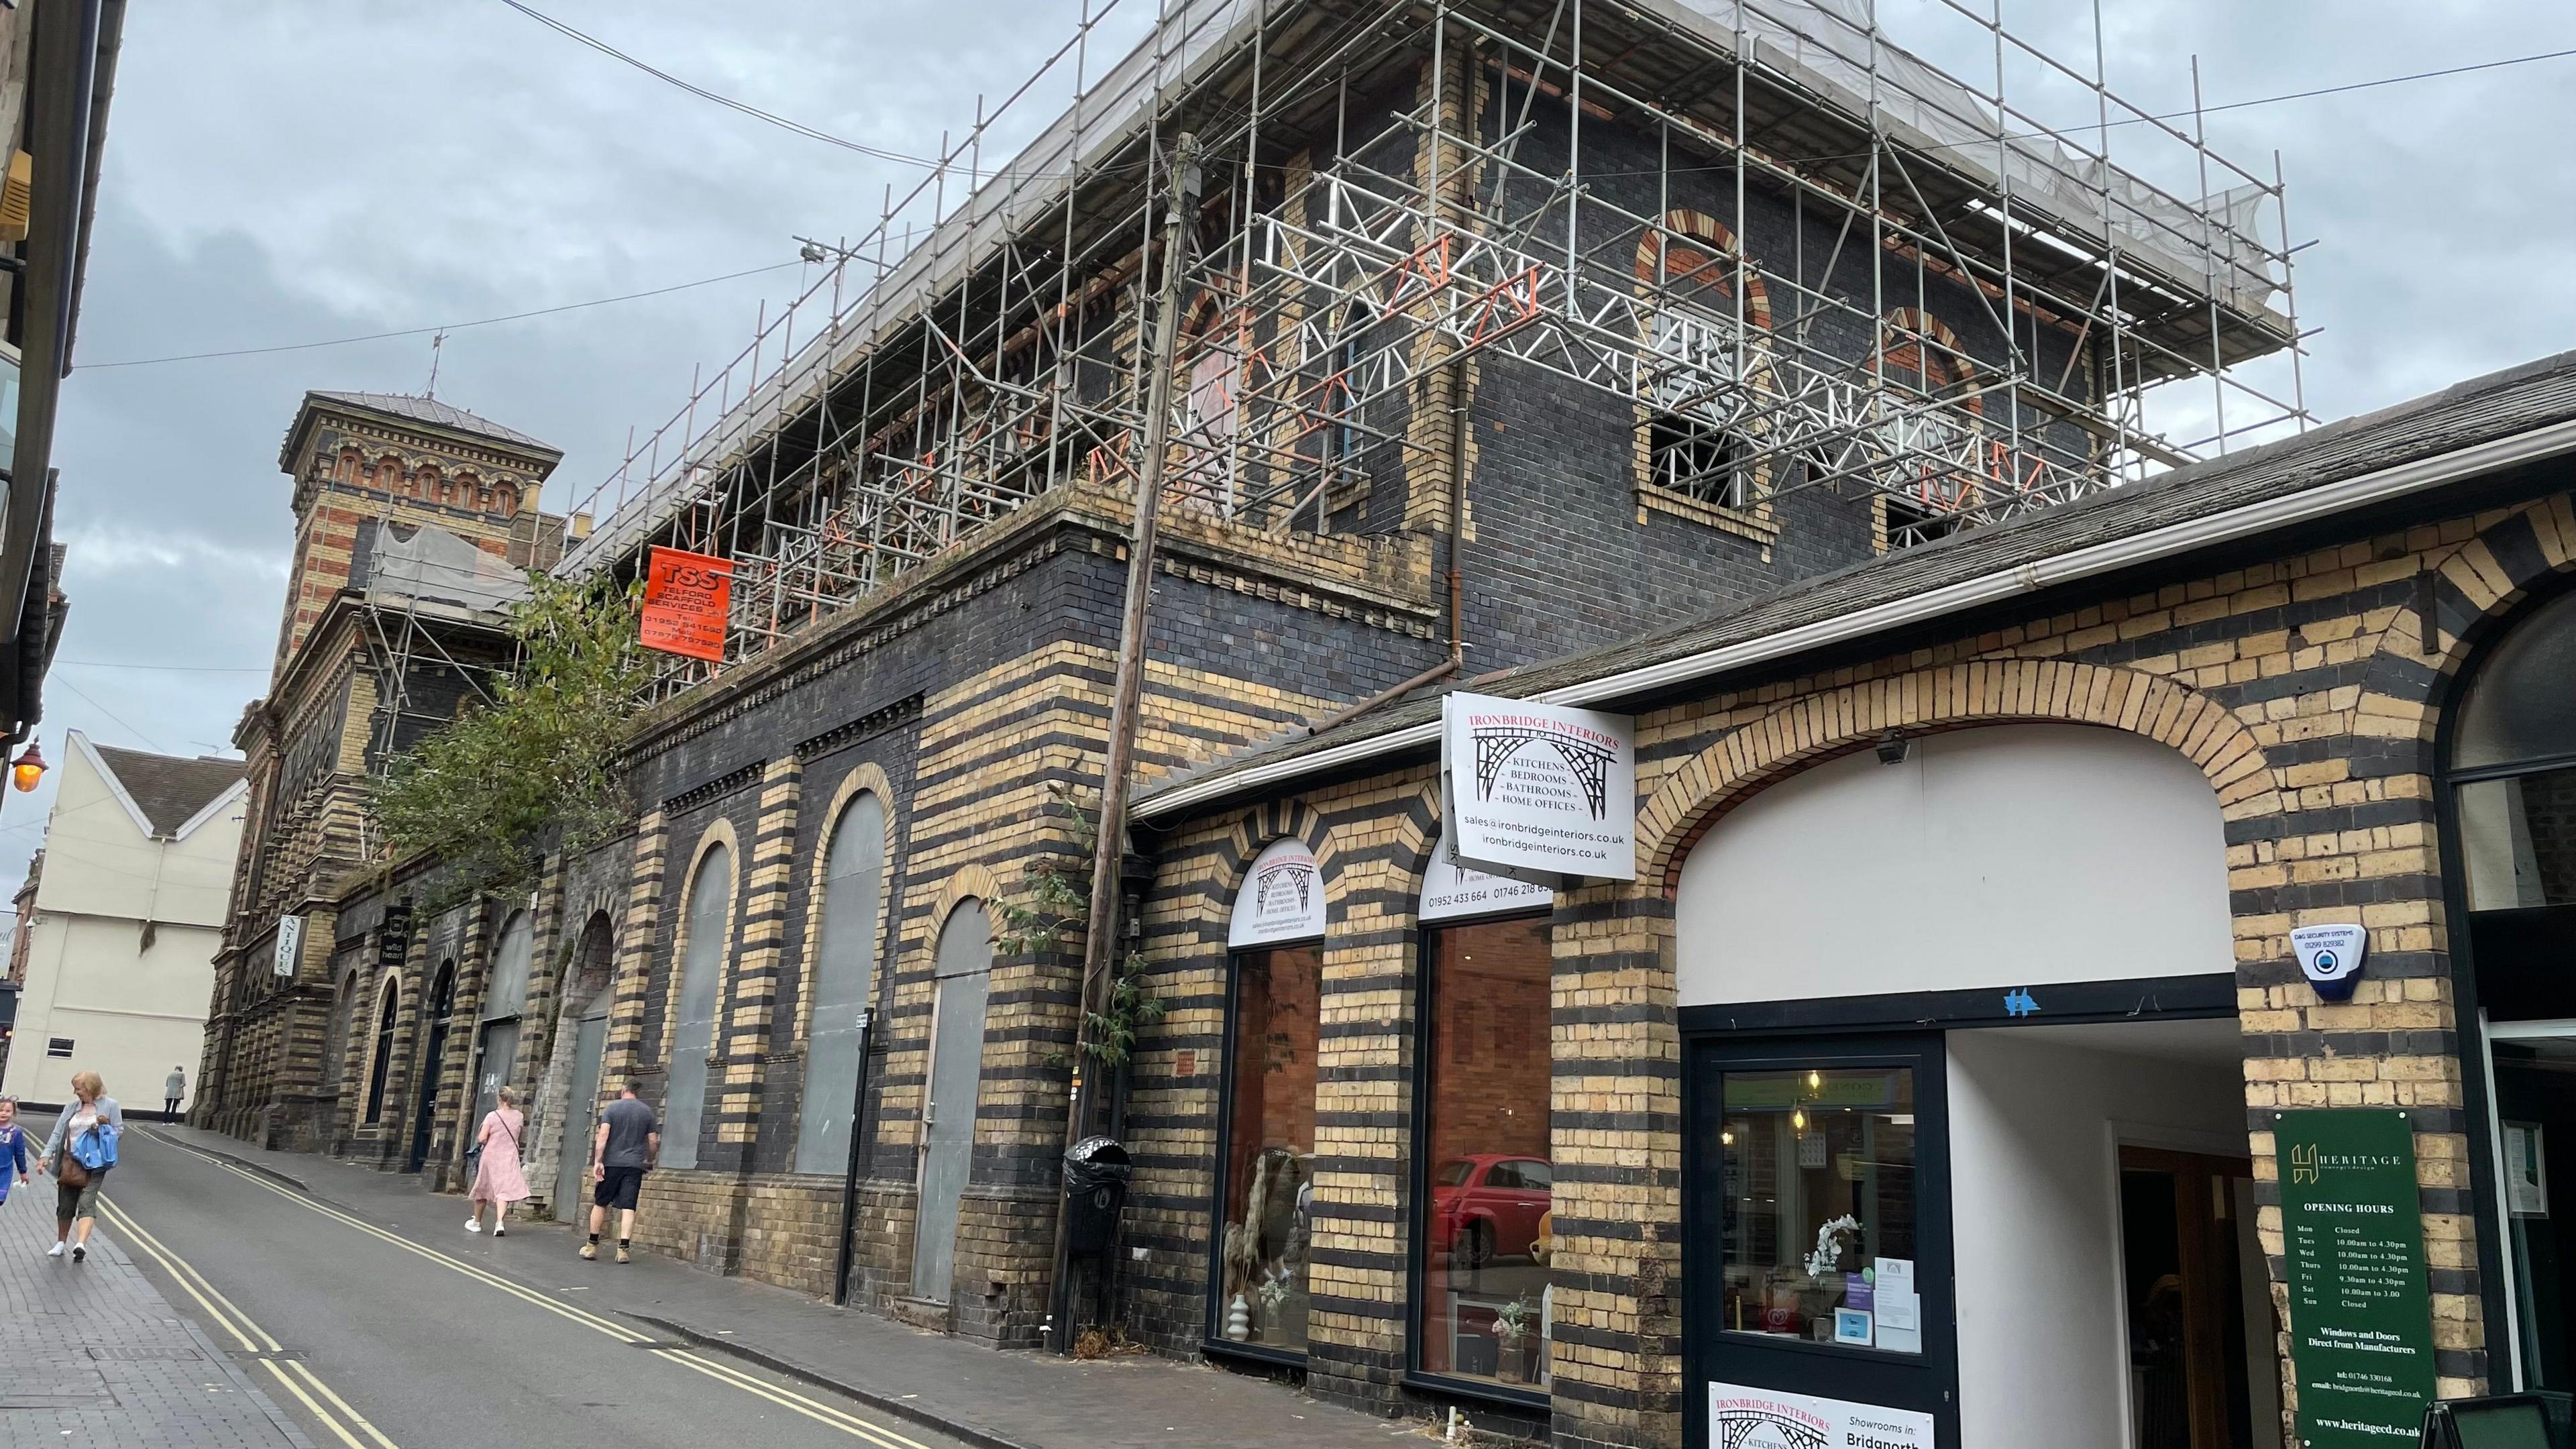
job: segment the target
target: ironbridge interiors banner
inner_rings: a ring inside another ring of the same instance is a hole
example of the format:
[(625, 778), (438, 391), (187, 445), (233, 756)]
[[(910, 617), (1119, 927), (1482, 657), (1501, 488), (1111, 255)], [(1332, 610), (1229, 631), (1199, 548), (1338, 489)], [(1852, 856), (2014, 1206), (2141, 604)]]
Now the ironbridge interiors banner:
[(1851, 1446), (1868, 1446), (1872, 1449), (1935, 1449), (1935, 1424), (1930, 1414), (1711, 1381), (1709, 1442), (1735, 1449), (1847, 1449)]
[(1256, 858), (1236, 896), (1228, 939), (1231, 948), (1259, 947), (1321, 938), (1326, 932), (1326, 903), (1317, 860), (1302, 841), (1282, 838), (1269, 844)]
[(1553, 888), (1500, 876), (1458, 864), (1454, 858), (1454, 843), (1445, 831), (1425, 871), (1417, 915), (1422, 924), (1522, 911), (1548, 909), (1554, 902)]
[(1454, 692), (1444, 699), (1443, 765), (1445, 803), (1459, 865), (1552, 885), (1563, 876), (1630, 881), (1635, 875), (1635, 751), (1630, 717)]

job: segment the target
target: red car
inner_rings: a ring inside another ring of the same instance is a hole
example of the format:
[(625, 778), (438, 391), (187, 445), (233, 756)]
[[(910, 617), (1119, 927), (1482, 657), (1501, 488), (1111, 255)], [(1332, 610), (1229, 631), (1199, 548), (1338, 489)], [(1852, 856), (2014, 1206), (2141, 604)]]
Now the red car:
[(1471, 1271), (1505, 1257), (1536, 1258), (1541, 1251), (1551, 1205), (1552, 1172), (1546, 1159), (1504, 1154), (1476, 1154), (1443, 1162), (1435, 1173), (1432, 1188), (1433, 1251), (1449, 1253), (1453, 1267)]

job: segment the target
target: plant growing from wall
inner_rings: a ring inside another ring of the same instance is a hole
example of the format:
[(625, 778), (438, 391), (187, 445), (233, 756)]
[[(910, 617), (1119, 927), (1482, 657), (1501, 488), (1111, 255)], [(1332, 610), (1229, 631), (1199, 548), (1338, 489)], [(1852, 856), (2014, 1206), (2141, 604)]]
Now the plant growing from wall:
[[(1081, 953), (1089, 914), (1088, 873), (1072, 863), (1092, 860), (1098, 835), (1096, 821), (1051, 784), (1048, 815), (1070, 820), (1071, 852), (1053, 857), (1030, 873), (1024, 898), (997, 903), (996, 944), (1009, 955), (1033, 955), (1048, 951)], [(1087, 1011), (1083, 1049), (1089, 1057), (1113, 1068), (1126, 1062), (1141, 1027), (1162, 1017), (1164, 1004), (1145, 983), (1146, 966), (1141, 956), (1131, 951), (1113, 972), (1104, 1011)], [(1058, 1053), (1052, 1065), (1069, 1065), (1069, 1057)]]
[(607, 580), (566, 581), (532, 573), (529, 594), (511, 607), (508, 626), (516, 662), (494, 678), (486, 702), (468, 705), (458, 717), (389, 762), (371, 786), (369, 808), (394, 860), (425, 854), (444, 867), (444, 895), (454, 899), (534, 877), (540, 843), (550, 836), (566, 852), (589, 848), (623, 827), (629, 808), (615, 765), (650, 670), (636, 637), (640, 590)]

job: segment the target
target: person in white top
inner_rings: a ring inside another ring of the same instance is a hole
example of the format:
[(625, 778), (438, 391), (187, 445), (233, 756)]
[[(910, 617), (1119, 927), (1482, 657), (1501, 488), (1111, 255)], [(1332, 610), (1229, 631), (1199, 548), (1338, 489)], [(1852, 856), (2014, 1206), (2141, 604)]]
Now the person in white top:
[[(74, 1074), (71, 1083), (76, 1100), (61, 1113), (39, 1156), (39, 1170), (54, 1174), (58, 1189), (58, 1234), (47, 1256), (64, 1256), (67, 1243), (74, 1262), (85, 1261), (101, 1184), (113, 1165), (114, 1138), (122, 1129), (121, 1109), (113, 1098), (105, 1095), (99, 1073), (83, 1070)], [(84, 1147), (106, 1159), (97, 1166), (87, 1165), (82, 1158)]]

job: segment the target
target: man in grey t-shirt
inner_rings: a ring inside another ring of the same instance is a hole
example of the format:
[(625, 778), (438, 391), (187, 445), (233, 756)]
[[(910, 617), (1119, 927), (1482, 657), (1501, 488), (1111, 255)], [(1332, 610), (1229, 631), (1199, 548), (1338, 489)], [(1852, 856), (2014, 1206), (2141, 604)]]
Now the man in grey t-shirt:
[(612, 1207), (620, 1213), (616, 1262), (630, 1262), (629, 1246), (642, 1177), (659, 1154), (658, 1120), (650, 1106), (639, 1099), (630, 1083), (602, 1113), (593, 1140), (592, 1175), (595, 1184), (588, 1239), (579, 1251), (583, 1260), (595, 1259), (606, 1214)]

